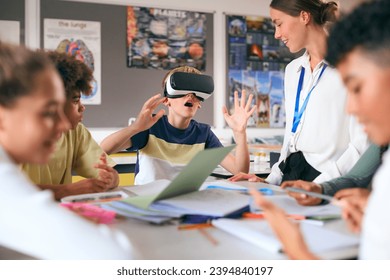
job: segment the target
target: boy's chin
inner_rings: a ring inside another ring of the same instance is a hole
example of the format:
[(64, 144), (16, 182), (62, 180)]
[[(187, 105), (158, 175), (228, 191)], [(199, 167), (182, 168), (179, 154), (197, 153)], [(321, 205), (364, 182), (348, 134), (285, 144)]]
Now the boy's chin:
[(77, 121), (79, 122), (72, 122), (71, 124), (71, 128), (69, 129), (73, 130), (77, 127), (80, 122), (81, 124), (81, 121)]

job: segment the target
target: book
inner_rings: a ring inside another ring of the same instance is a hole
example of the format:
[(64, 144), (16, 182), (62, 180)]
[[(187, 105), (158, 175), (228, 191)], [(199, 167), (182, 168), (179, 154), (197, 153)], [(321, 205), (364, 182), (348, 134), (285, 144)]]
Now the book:
[(139, 219), (146, 220), (152, 217), (158, 219), (178, 217), (186, 215), (191, 215), (206, 216), (211, 218), (216, 217), (222, 217), (234, 213), (248, 209), (250, 198), (249, 196), (236, 192), (234, 193), (218, 189), (199, 190), (202, 184), (215, 168), (235, 146), (218, 148), (208, 149), (199, 152), (183, 169), (172, 181), (166, 180), (158, 180), (142, 186), (127, 187), (125, 192), (133, 194), (128, 197), (120, 201), (115, 201), (105, 206), (105, 208), (120, 211), (121, 215), (125, 214)]
[(241, 194), (242, 193), (230, 192), (225, 190), (215, 189), (208, 189), (206, 190), (198, 191), (158, 201), (152, 204), (150, 208), (154, 210), (177, 213), (184, 215), (201, 215), (213, 217), (223, 217), (228, 215), (241, 209), (247, 208), (249, 206), (250, 196)]

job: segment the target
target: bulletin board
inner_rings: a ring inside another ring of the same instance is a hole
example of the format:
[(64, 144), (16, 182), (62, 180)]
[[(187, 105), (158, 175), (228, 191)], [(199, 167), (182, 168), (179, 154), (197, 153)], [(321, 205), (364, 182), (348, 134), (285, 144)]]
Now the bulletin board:
[(128, 57), (128, 67), (160, 69), (168, 70), (184, 65), (193, 67), (203, 72), (206, 67), (206, 54), (205, 50), (207, 27), (207, 18), (206, 13), (179, 10), (155, 8), (132, 6), (127, 6), (127, 35)]
[(228, 91), (227, 104), (228, 108), (232, 111), (234, 107), (233, 99), (235, 90), (241, 95), (242, 90), (254, 95), (253, 105), (256, 109), (253, 115), (248, 122), (248, 127), (281, 128), (285, 127), (284, 90), (284, 70), (287, 64), (295, 57), (281, 41), (274, 38), (274, 27), (270, 18), (257, 16), (226, 15), (227, 60), (227, 87)]
[[(157, 93), (162, 93), (162, 80), (168, 70), (129, 68), (127, 60), (127, 6), (52, 0), (41, 0), (41, 34), (43, 30), (43, 22), (45, 18), (100, 22), (101, 30), (101, 93), (101, 105), (87, 105), (83, 123), (88, 127), (100, 128), (115, 127), (123, 127), (127, 125), (129, 118), (136, 117), (143, 104), (148, 98)], [(206, 13), (207, 21), (206, 31), (207, 43), (204, 50), (207, 54), (204, 74), (213, 75), (213, 13)], [(208, 98), (194, 119), (198, 121), (213, 125), (213, 98)], [(43, 40), (41, 35), (41, 47), (43, 47)]]

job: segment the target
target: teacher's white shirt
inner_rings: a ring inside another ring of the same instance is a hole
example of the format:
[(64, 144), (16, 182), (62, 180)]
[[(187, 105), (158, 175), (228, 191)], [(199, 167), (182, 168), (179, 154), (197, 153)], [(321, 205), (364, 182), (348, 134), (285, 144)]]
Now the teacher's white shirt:
[(299, 78), (302, 67), (306, 68), (299, 103), (301, 107), (310, 90), (317, 80), (325, 61), (320, 62), (312, 72), (310, 67), (309, 54), (305, 54), (289, 63), (286, 68), (284, 85), (286, 116), (286, 126), (284, 140), (279, 161), (272, 168), (271, 172), (266, 181), (272, 184), (281, 184), (282, 174), (279, 168), (280, 162), (286, 159), (290, 153), (301, 151), (309, 164), (322, 173), (313, 182), (320, 183), (345, 174), (349, 171), (369, 145), (367, 137), (362, 128), (353, 117), (347, 115), (345, 107), (347, 97), (345, 88), (337, 70), (329, 66), (325, 70), (322, 76), (311, 95), (295, 134), (291, 133)]

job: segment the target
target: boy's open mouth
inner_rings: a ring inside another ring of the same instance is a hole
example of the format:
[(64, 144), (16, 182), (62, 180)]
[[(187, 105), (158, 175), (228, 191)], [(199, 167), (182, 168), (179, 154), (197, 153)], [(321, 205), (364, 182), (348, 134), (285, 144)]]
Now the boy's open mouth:
[(186, 102), (184, 105), (184, 106), (189, 107), (193, 107), (193, 103), (189, 102)]

